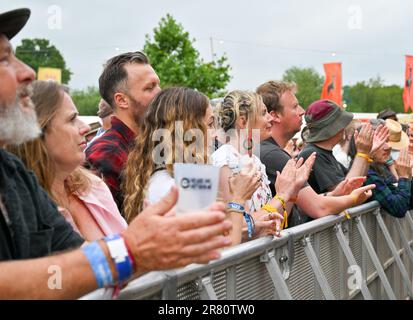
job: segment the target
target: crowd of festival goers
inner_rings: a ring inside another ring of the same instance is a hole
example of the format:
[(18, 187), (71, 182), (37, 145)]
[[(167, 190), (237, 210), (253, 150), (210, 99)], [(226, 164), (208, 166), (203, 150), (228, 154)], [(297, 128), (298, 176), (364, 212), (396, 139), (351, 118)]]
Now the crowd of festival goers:
[[(91, 142), (86, 141), (90, 126), (82, 121), (66, 87), (54, 82), (36, 81), (34, 71), (15, 57), (9, 41), (22, 29), (31, 14), (26, 8), (0, 14), (0, 246), (0, 298), (77, 298), (98, 288), (111, 288), (116, 292), (131, 280), (150, 271), (177, 268), (193, 263), (206, 263), (219, 257), (223, 249), (261, 237), (283, 237), (283, 230), (324, 216), (341, 214), (345, 209), (376, 199), (388, 214), (401, 219), (412, 206), (412, 146), (409, 127), (398, 122), (396, 113), (387, 108), (371, 121), (356, 121), (352, 114), (331, 100), (316, 100), (304, 109), (296, 98), (297, 86), (289, 82), (272, 80), (258, 84), (254, 91), (233, 90), (213, 103), (200, 91), (183, 87), (161, 88), (159, 78), (144, 53), (138, 51), (123, 53), (107, 60), (99, 78), (100, 101), (98, 115), (102, 120), (102, 126)], [(174, 164), (179, 162), (220, 167), (216, 201), (208, 207), (181, 215), (176, 212), (179, 190), (174, 178)], [(47, 284), (49, 265), (59, 265), (63, 275), (63, 290), (51, 290)]]

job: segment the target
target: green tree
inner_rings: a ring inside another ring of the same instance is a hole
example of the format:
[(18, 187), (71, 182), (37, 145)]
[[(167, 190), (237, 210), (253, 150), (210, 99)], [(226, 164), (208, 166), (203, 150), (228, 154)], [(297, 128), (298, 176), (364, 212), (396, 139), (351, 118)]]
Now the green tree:
[(75, 90), (71, 92), (71, 96), (77, 108), (80, 115), (87, 115), (96, 116), (98, 108), (98, 104), (101, 98), (98, 89), (94, 87), (89, 87), (84, 90)]
[(184, 31), (182, 25), (177, 23), (172, 16), (168, 14), (165, 18), (162, 18), (158, 26), (154, 29), (153, 42), (148, 34), (146, 40), (144, 47), (144, 51), (150, 59), (152, 65), (160, 78), (162, 87), (175, 86), (184, 86), (192, 88), (204, 93), (211, 98), (220, 94), (230, 80), (229, 70), (230, 66), (226, 64), (227, 58), (223, 56), (211, 62), (205, 62), (200, 57), (199, 53), (193, 46), (194, 39), (190, 40), (188, 32)]
[(343, 99), (346, 101), (348, 110), (354, 112), (379, 112), (388, 107), (399, 113), (404, 112), (402, 97), (403, 88), (397, 85), (392, 85), (388, 86), (384, 85), (384, 80), (378, 76), (376, 78), (372, 78), (367, 81), (359, 82), (352, 86), (344, 86)]
[(294, 66), (284, 72), (283, 77), (284, 81), (292, 82), (296, 83), (298, 89), (297, 94), (297, 98), (300, 104), (303, 108), (307, 108), (310, 104), (316, 100), (320, 99), (324, 78), (313, 68), (302, 68)]
[(16, 57), (23, 61), (31, 67), (37, 72), (39, 67), (43, 67), (60, 68), (62, 71), (62, 83), (67, 84), (69, 83), (72, 73), (66, 66), (66, 63), (62, 55), (59, 50), (46, 39), (23, 39), (22, 44), (16, 47)]

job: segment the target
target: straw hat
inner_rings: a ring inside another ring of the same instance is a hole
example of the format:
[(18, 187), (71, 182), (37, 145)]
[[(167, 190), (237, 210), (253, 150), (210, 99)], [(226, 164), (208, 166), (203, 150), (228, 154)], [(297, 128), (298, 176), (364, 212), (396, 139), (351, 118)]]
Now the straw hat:
[(399, 150), (409, 146), (409, 139), (407, 135), (402, 129), (402, 125), (398, 122), (394, 120), (390, 119), (386, 119), (385, 122), (386, 122), (386, 126), (389, 130), (389, 144), (392, 148), (393, 149)]

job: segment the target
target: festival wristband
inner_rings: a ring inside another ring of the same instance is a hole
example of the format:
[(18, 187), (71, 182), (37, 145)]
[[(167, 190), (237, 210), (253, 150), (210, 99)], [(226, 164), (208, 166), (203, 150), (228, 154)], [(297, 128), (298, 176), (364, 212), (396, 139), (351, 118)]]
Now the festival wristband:
[(281, 230), (288, 228), (288, 215), (286, 210), (284, 210), (283, 219), (282, 223), (281, 224)]
[(283, 208), (284, 211), (285, 209), (286, 203), (284, 199), (276, 194), (274, 197), (274, 199), (278, 200), (278, 202), (279, 200)]
[(357, 151), (356, 156), (357, 156), (365, 159), (368, 163), (372, 163), (374, 161), (369, 157), (370, 156), (364, 153), (358, 152)]
[(289, 202), (294, 203), (298, 202), (297, 201), (297, 197), (293, 197), (289, 199)]
[(248, 237), (251, 239), (255, 229), (255, 224), (253, 219), (251, 215), (246, 212), (243, 213), (246, 223), (247, 223), (248, 233)]
[(133, 254), (131, 249), (126, 239), (123, 236), (124, 242), (126, 247), (131, 261), (133, 272), (134, 273), (136, 272), (137, 264), (136, 266), (136, 261)]
[(245, 210), (244, 206), (243, 206), (239, 204), (234, 202), (230, 202), (227, 204), (227, 208), (230, 209), (243, 213), (245, 212)]
[(347, 219), (350, 220), (351, 218), (351, 217), (347, 210), (344, 210), (344, 214)]
[(112, 273), (108, 262), (106, 256), (104, 252), (100, 246), (97, 241), (95, 241), (85, 246), (82, 250), (89, 262), (93, 270), (98, 287), (101, 288), (110, 286), (114, 285), (114, 281)]
[(274, 213), (279, 211), (274, 207), (267, 203), (266, 205), (265, 203), (262, 207), (262, 209), (269, 213)]
[(351, 198), (352, 196), (353, 201), (353, 205), (356, 206), (357, 205), (358, 197), (357, 195), (350, 194)]
[(121, 283), (126, 282), (131, 276), (133, 272), (133, 266), (126, 246), (123, 238), (118, 234), (114, 235), (103, 238), (108, 248), (112, 259), (116, 267), (118, 275), (118, 282)]
[(288, 228), (288, 215), (286, 209), (286, 204), (284, 199), (276, 194), (274, 197), (274, 199), (279, 200), (281, 204), (283, 209), (283, 220), (281, 224), (281, 230)]

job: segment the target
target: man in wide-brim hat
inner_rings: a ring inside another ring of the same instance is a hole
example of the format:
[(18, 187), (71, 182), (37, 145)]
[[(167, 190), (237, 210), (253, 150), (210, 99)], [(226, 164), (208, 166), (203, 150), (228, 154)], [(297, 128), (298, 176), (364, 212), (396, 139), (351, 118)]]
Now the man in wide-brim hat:
[(353, 114), (346, 111), (334, 102), (329, 100), (319, 100), (312, 103), (306, 110), (305, 116), (307, 136), (306, 140), (307, 144), (298, 156), (307, 159), (313, 152), (317, 152), (317, 157), (308, 181), (314, 190), (318, 193), (326, 193), (333, 190), (338, 184), (346, 178), (361, 176), (365, 176), (368, 170), (373, 140), (373, 131), (370, 125), (365, 125), (356, 138), (357, 155), (349, 171), (340, 163), (336, 160), (332, 152), (333, 147), (342, 140), (345, 128), (349, 125), (353, 118)]

